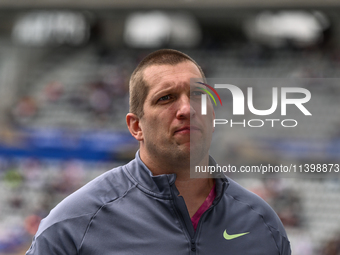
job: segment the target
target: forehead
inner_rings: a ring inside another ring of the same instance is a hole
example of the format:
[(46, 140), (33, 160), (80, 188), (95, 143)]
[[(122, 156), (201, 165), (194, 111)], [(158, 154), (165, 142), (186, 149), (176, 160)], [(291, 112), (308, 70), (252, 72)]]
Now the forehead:
[(190, 61), (186, 61), (175, 65), (154, 65), (147, 67), (144, 71), (144, 79), (149, 89), (153, 90), (159, 87), (169, 86), (171, 84), (177, 85), (184, 84), (190, 85), (190, 78), (203, 78), (198, 68), (195, 64)]

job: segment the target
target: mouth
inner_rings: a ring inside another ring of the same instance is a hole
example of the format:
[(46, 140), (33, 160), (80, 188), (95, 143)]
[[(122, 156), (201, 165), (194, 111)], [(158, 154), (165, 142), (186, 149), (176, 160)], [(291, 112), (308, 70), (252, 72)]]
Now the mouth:
[(190, 132), (195, 131), (200, 131), (200, 129), (198, 127), (194, 126), (190, 125), (192, 126), (185, 126), (178, 129), (173, 133), (177, 134), (175, 133), (183, 133), (181, 134), (189, 133), (190, 135)]

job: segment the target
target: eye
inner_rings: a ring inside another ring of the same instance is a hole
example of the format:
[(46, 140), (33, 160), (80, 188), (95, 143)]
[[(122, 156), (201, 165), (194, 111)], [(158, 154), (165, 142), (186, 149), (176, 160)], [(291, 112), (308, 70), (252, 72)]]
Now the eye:
[(201, 96), (202, 94), (206, 94), (202, 91), (200, 90), (196, 90), (192, 92), (192, 96)]
[(162, 101), (166, 101), (171, 99), (171, 96), (170, 95), (166, 95), (161, 97), (158, 99), (158, 102)]

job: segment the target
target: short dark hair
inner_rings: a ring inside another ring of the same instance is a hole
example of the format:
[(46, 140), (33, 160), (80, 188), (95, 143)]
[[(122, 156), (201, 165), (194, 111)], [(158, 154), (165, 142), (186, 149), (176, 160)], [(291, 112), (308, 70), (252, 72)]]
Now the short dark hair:
[(195, 64), (198, 68), (203, 78), (205, 77), (203, 72), (200, 66), (190, 57), (186, 54), (176, 50), (170, 49), (162, 49), (154, 52), (145, 57), (139, 64), (134, 71), (131, 76), (129, 84), (130, 102), (129, 100), (130, 108), (130, 112), (136, 114), (140, 118), (144, 115), (143, 106), (146, 98), (148, 94), (149, 88), (144, 78), (144, 70), (148, 67), (155, 65), (176, 65), (186, 61), (190, 61)]

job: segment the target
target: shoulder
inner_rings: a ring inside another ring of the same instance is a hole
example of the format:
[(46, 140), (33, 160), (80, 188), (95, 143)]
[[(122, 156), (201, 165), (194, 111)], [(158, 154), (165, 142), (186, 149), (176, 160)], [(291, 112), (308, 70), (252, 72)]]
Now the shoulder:
[[(135, 186), (129, 179), (124, 172), (125, 166), (120, 166), (109, 171), (99, 176), (72, 194), (67, 197), (56, 206), (45, 219), (43, 219), (35, 236), (31, 249), (38, 249), (43, 250), (43, 247), (49, 247), (48, 250), (54, 248), (55, 254), (73, 254), (69, 251), (76, 249), (81, 245), (81, 241), (94, 215), (106, 204), (118, 199)], [(57, 249), (61, 249), (60, 243), (67, 248), (64, 253)], [(33, 254), (40, 254), (39, 252)]]
[(268, 214), (272, 216), (273, 215), (275, 216), (276, 214), (270, 206), (261, 198), (259, 196), (243, 187), (232, 179), (228, 178), (228, 186), (226, 190), (226, 194), (233, 199), (245, 205), (250, 207), (254, 211), (263, 215), (267, 215)]
[[(262, 223), (263, 228), (269, 231), (278, 248), (279, 248), (281, 252), (280, 254), (291, 254), (287, 252), (290, 251), (290, 246), (289, 241), (282, 223), (275, 211), (270, 207), (270, 205), (257, 195), (243, 187), (228, 177), (228, 182), (229, 184), (225, 192), (225, 196), (237, 206), (234, 207), (243, 208), (239, 211), (245, 213), (243, 217), (247, 217), (246, 221), (257, 221)], [(242, 213), (239, 216), (241, 217)]]
[(95, 214), (102, 206), (122, 196), (126, 191), (130, 189), (133, 185), (126, 176), (124, 172), (124, 166), (120, 166), (105, 173), (96, 178), (72, 194), (67, 197), (57, 205), (43, 221), (41, 225), (41, 229), (39, 229), (38, 234), (43, 231), (47, 227), (57, 222), (64, 221), (69, 219), (82, 217)]

